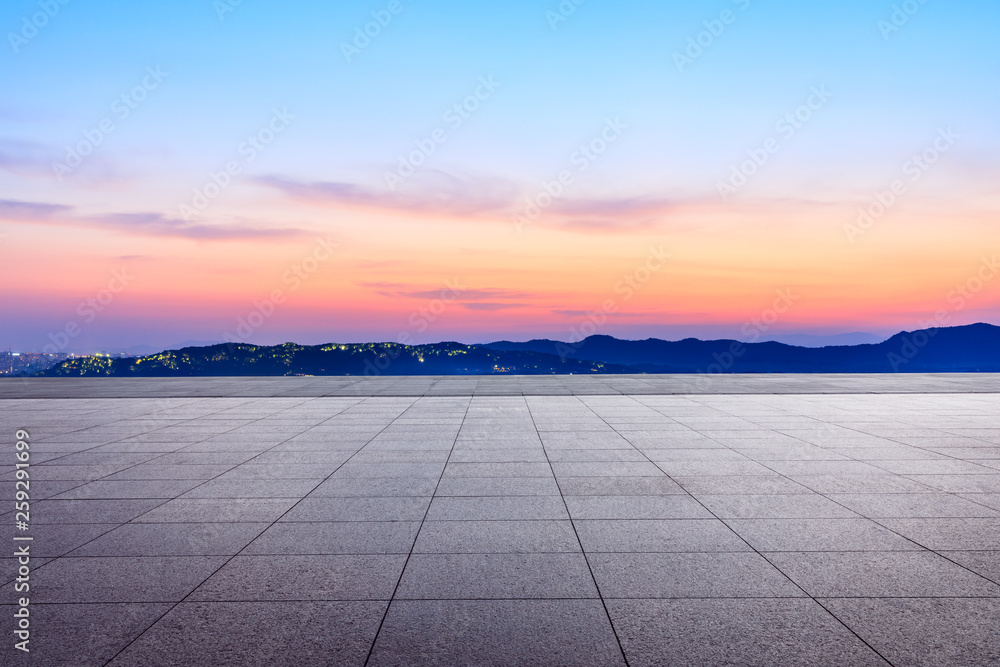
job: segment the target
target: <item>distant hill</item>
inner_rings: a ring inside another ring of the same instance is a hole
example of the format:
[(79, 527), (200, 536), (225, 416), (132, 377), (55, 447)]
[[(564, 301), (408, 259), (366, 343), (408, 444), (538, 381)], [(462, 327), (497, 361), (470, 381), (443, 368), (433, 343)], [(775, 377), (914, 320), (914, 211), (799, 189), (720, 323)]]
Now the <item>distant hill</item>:
[(78, 376), (151, 377), (214, 376), (353, 375), (410, 375), (660, 373), (781, 373), (1000, 372), (1000, 328), (986, 323), (965, 326), (902, 332), (880, 343), (816, 348), (799, 347), (776, 342), (744, 343), (732, 340), (704, 341), (692, 338), (674, 342), (655, 339), (631, 341), (596, 335), (576, 343), (545, 340), (467, 345), (451, 342), (412, 346), (389, 343), (257, 346), (245, 344), (225, 344), (186, 348), (135, 358), (88, 357), (72, 359), (35, 374), (43, 377)]
[(728, 372), (732, 373), (815, 372), (849, 373), (854, 372), (1000, 372), (1000, 327), (987, 324), (975, 324), (961, 327), (937, 328), (896, 334), (882, 343), (814, 348), (793, 346), (775, 342), (743, 343), (732, 340), (704, 341), (692, 338), (674, 342), (655, 339), (624, 341), (609, 336), (595, 335), (573, 344), (549, 340), (535, 340), (524, 343), (502, 341), (485, 345), (490, 349), (512, 352), (534, 352), (578, 360), (600, 360), (606, 363), (629, 366), (637, 372), (666, 373)]
[(365, 344), (335, 344), (304, 346), (291, 343), (275, 346), (257, 346), (245, 344), (221, 344), (204, 347), (189, 347), (136, 358), (87, 357), (72, 359), (36, 374), (42, 377), (78, 376), (145, 377), (330, 375), (395, 375), (548, 374), (627, 373), (632, 371), (624, 366), (613, 366), (588, 360), (565, 359), (535, 352), (501, 352), (482, 347), (449, 342), (427, 345), (411, 346), (389, 343)]

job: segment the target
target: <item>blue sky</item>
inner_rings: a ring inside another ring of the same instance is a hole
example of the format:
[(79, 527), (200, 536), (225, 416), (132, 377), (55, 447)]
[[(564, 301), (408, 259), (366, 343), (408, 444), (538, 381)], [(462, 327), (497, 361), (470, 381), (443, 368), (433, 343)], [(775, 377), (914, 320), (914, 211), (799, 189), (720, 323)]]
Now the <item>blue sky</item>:
[[(819, 249), (814, 262), (834, 288), (839, 273), (860, 262), (868, 276), (911, 275), (940, 245), (923, 213), (950, 210), (969, 250), (995, 241), (981, 221), (996, 210), (993, 192), (1000, 148), (997, 29), (1000, 6), (989, 2), (758, 2), (583, 2), (563, 21), (551, 24), (560, 2), (518, 0), (490, 3), (401, 0), (389, 23), (349, 60), (342, 49), (391, 2), (244, 1), (220, 13), (230, 0), (147, 3), (14, 0), (0, 11), (6, 46), (0, 49), (0, 200), (14, 203), (0, 224), (25, 253), (57, 229), (92, 261), (93, 285), (115, 256), (146, 256), (158, 236), (205, 238), (177, 221), (178, 208), (280, 109), (295, 119), (198, 221), (206, 227), (337, 231), (356, 255), (397, 262), (396, 248), (378, 248), (385, 235), (421, 237), (427, 255), (497, 244), (479, 222), (488, 209), (495, 225), (569, 165), (575, 149), (598, 135), (609, 118), (628, 126), (619, 141), (574, 181), (571, 208), (634, 215), (616, 230), (614, 220), (597, 220), (610, 245), (632, 242), (633, 256), (649, 243), (693, 239), (686, 265), (713, 285), (715, 303), (674, 313), (657, 325), (654, 303), (643, 306), (643, 325), (612, 324), (614, 332), (668, 335), (677, 326), (738, 331), (744, 315), (734, 312), (719, 276), (730, 250), (707, 250), (719, 230), (760, 228), (758, 255), (789, 260), (784, 276), (801, 272), (788, 238)], [(949, 126), (962, 136), (958, 145), (907, 202), (921, 235), (880, 239), (880, 256), (829, 257), (823, 248), (841, 225), (825, 220), (821, 207), (842, 207), (844, 217), (897, 176), (904, 161)], [(718, 199), (718, 183), (776, 133), (776, 121), (803, 105), (817, 87), (832, 94), (726, 207)], [(534, 255), (550, 256), (561, 285), (573, 260), (566, 249), (595, 242), (566, 232), (508, 249), (511, 260), (480, 279), (482, 289), (522, 289), (503, 277)], [(76, 296), (54, 271), (41, 285), (10, 289), (9, 308), (29, 292), (50, 298), (48, 319), (21, 325), (9, 335), (26, 346), (49, 328)], [(892, 330), (916, 314), (911, 308), (889, 322), (875, 320), (868, 305), (851, 313), (840, 301), (827, 307), (851, 318), (839, 326), (813, 317), (787, 323), (789, 331)], [(438, 127), (447, 129), (447, 140), (392, 197), (384, 190), (384, 174)], [(52, 178), (52, 163), (108, 117), (116, 126), (79, 168), (61, 182)], [(484, 76), (500, 85), (459, 128), (448, 127), (443, 114), (474, 92)], [(114, 119), (113, 104), (142, 82), (149, 67), (167, 75), (125, 119)], [(204, 257), (258, 263), (262, 249), (216, 246)], [(509, 335), (558, 335), (567, 325), (549, 320), (533, 329), (527, 313)], [(371, 314), (371, 326), (328, 333), (371, 337), (394, 333), (395, 325)], [(28, 39), (19, 39), (24, 23), (46, 7), (59, 9)], [(427, 287), (429, 266), (412, 266), (395, 279)], [(699, 35), (707, 46), (679, 71), (676, 60)], [(438, 330), (438, 337), (476, 338), (479, 334), (458, 323)], [(225, 323), (191, 323), (191, 337), (213, 337)], [(468, 221), (426, 212), (445, 199), (442, 211), (476, 210)], [(161, 259), (183, 267), (192, 254), (173, 246)], [(308, 335), (295, 327), (302, 312), (272, 336)], [(791, 281), (760, 280), (761, 296)], [(123, 215), (157, 224), (127, 229)], [(356, 268), (352, 284), (377, 281)], [(130, 327), (158, 329), (137, 314)], [(405, 322), (412, 306), (404, 303), (394, 317)], [(600, 263), (600, 241), (586, 256)], [(126, 249), (101, 255), (108, 242)], [(641, 242), (630, 230), (645, 229)]]

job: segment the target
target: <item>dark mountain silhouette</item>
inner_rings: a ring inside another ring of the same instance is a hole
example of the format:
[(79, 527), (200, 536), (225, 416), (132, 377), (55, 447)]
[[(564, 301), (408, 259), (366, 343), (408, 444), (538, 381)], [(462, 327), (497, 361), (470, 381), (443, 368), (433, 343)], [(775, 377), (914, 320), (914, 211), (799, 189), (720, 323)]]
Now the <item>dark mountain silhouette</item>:
[(513, 374), (627, 373), (632, 371), (626, 366), (612, 366), (587, 360), (563, 359), (556, 356), (529, 352), (501, 352), (482, 347), (448, 342), (429, 345), (408, 346), (390, 343), (304, 346), (291, 343), (275, 346), (257, 346), (245, 344), (221, 344), (204, 347), (191, 347), (135, 358), (86, 357), (73, 359), (36, 374), (43, 377), (72, 376), (157, 377), (200, 376), (365, 375), (455, 375), (508, 373)]
[(692, 338), (674, 342), (655, 339), (624, 341), (609, 336), (595, 335), (573, 344), (549, 340), (535, 340), (524, 343), (498, 342), (485, 345), (490, 349), (514, 352), (530, 351), (578, 360), (600, 359), (606, 363), (630, 366), (638, 372), (663, 373), (728, 372), (732, 373), (795, 372), (1000, 372), (1000, 327), (982, 323), (965, 326), (902, 332), (878, 344), (808, 348), (773, 342), (743, 343), (732, 340), (704, 341)]
[(769, 373), (1000, 372), (1000, 327), (987, 324), (902, 332), (878, 344), (805, 348), (775, 342), (743, 343), (732, 340), (704, 341), (692, 338), (674, 342), (655, 339), (628, 341), (597, 334), (575, 344), (539, 339), (522, 343), (504, 341), (482, 345), (467, 345), (451, 342), (413, 346), (388, 343), (256, 346), (245, 344), (225, 344), (188, 348), (135, 358), (86, 357), (68, 360), (35, 375), (48, 377), (77, 376), (153, 377), (160, 376), (392, 375), (663, 373)]

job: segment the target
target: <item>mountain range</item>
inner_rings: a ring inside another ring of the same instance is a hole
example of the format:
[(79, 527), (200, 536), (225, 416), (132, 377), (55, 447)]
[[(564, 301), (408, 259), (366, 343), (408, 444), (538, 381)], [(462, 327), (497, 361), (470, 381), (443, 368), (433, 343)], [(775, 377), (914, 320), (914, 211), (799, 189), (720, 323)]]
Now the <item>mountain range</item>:
[(576, 343), (543, 339), (520, 342), (501, 341), (477, 346), (450, 342), (411, 346), (392, 343), (358, 343), (306, 346), (289, 343), (270, 347), (238, 343), (196, 346), (134, 358), (85, 357), (72, 359), (35, 374), (44, 377), (77, 376), (148, 377), (188, 376), (379, 375), (561, 374), (628, 373), (822, 373), (955, 372), (1000, 372), (1000, 326), (982, 324), (901, 332), (880, 343), (809, 348), (774, 342), (749, 343), (732, 340), (623, 340), (596, 334)]

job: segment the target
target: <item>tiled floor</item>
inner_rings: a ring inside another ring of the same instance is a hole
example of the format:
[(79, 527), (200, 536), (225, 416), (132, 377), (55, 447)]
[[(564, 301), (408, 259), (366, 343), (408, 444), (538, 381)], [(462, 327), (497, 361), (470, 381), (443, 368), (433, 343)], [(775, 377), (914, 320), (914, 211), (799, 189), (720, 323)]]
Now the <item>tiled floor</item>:
[[(13, 501), (13, 432), (31, 431), (32, 490), (31, 655), (12, 649), (15, 560), (0, 557), (4, 612), (0, 664), (152, 666), (161, 665), (996, 665), (1000, 654), (1000, 393), (825, 393), (490, 395), (199, 398), (181, 390), (182, 398), (8, 398), (0, 401), (4, 498)], [(3, 539), (12, 546), (13, 502), (3, 502)]]

